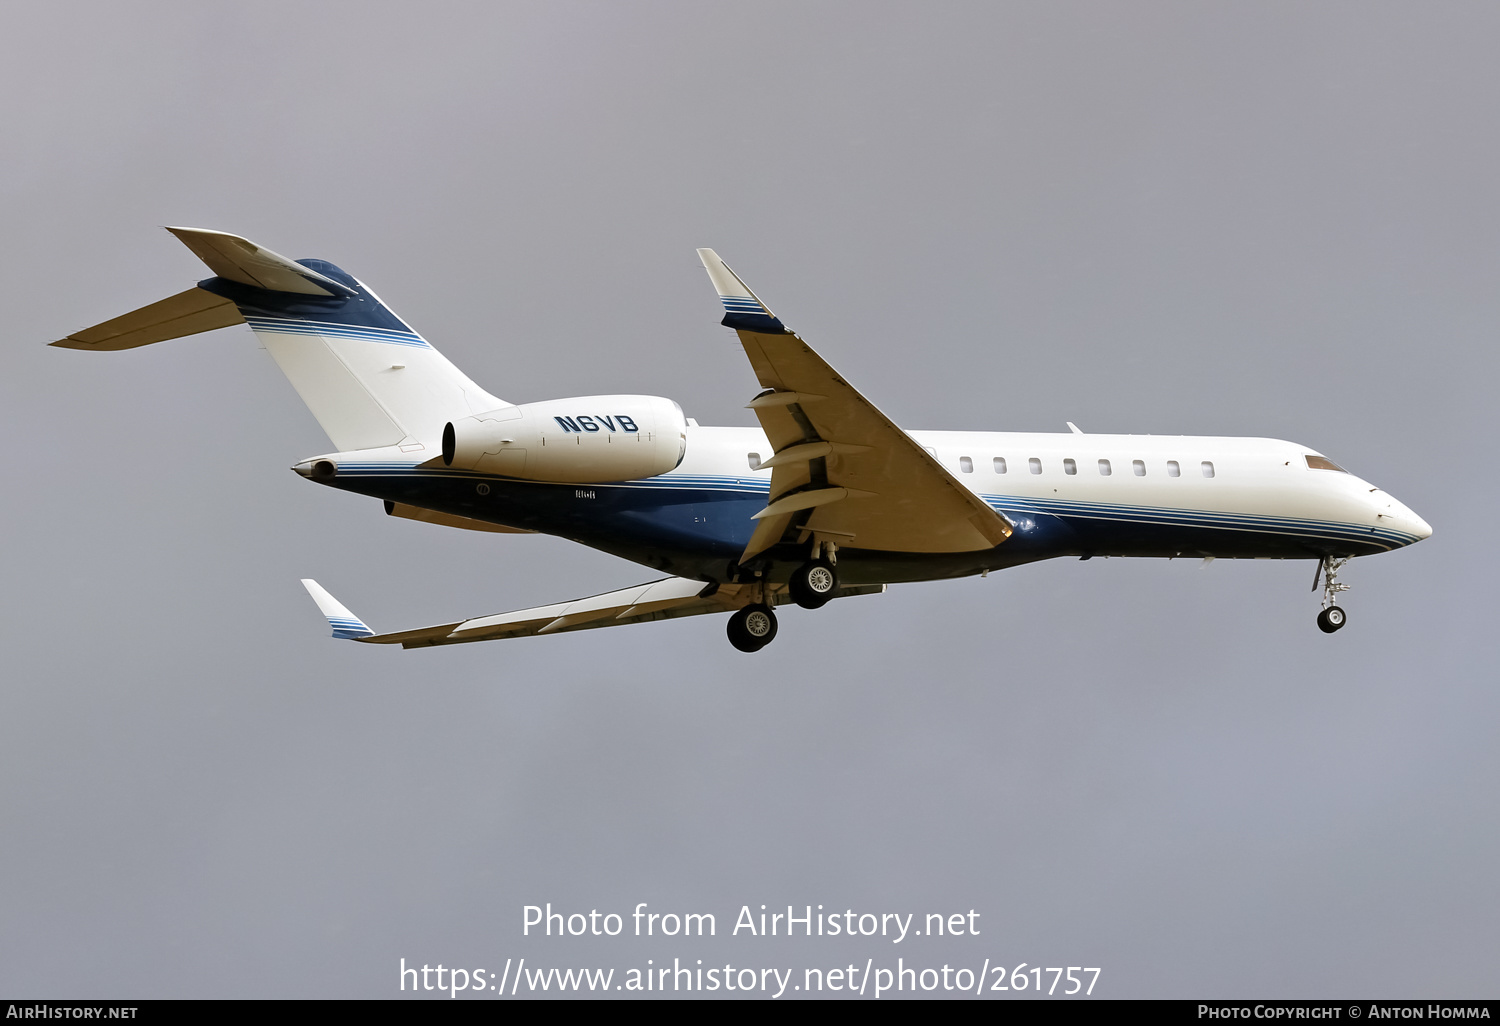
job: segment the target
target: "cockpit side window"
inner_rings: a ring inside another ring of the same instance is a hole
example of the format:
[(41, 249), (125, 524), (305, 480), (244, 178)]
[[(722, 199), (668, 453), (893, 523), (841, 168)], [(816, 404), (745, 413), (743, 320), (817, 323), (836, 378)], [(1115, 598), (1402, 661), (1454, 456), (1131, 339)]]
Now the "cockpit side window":
[(1348, 473), (1344, 469), (1321, 455), (1305, 454), (1305, 460), (1308, 468), (1313, 469), (1326, 470), (1343, 473)]

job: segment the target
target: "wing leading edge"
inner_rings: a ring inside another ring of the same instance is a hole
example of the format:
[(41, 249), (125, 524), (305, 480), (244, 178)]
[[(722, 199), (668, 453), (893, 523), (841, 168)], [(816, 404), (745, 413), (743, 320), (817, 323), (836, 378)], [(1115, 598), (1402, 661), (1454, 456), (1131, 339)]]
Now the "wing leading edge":
[(981, 551), (998, 545), (1011, 535), (1012, 524), (952, 476), (942, 465), (784, 325), (712, 249), (699, 249), (699, 255), (726, 309), (723, 324), (736, 330), (763, 391), (750, 402), (773, 448), (770, 504), (756, 516), (758, 523), (740, 561), (744, 562), (790, 536), (791, 541), (821, 540), (863, 549), (928, 553)]

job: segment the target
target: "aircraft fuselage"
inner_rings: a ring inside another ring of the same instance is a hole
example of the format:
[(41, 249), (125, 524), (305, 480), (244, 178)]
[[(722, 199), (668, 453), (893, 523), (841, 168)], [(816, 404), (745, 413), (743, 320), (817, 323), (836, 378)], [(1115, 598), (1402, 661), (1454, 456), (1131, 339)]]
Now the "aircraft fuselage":
[[(970, 552), (912, 553), (861, 550), (856, 537), (838, 546), (839, 577), (850, 585), (952, 578), (1063, 556), (1266, 558), (1313, 559), (1371, 554), (1408, 545), (1432, 533), (1423, 520), (1387, 493), (1348, 472), (1309, 465), (1322, 454), (1295, 443), (1267, 438), (1061, 433), (910, 431), (954, 478), (1015, 525), (1013, 537), (993, 548)], [(383, 450), (318, 457), (338, 466), (322, 483), (378, 498), (475, 520), (564, 537), (679, 576), (727, 583), (745, 572), (737, 563), (755, 522), (750, 518), (768, 503), (771, 471), (758, 468), (772, 453), (760, 428), (693, 426), (681, 465), (667, 474), (629, 482), (569, 484), (531, 482), (442, 467), (411, 453)], [(760, 564), (774, 581), (807, 557), (803, 544), (785, 543), (766, 552)], [(307, 475), (313, 459), (297, 465)]]

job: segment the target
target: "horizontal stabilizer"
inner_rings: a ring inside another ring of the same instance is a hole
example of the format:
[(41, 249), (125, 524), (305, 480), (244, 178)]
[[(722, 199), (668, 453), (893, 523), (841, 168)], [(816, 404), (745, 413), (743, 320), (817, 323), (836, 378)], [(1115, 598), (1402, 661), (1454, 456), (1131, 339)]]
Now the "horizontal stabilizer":
[(333, 637), (342, 639), (363, 640), (374, 635), (374, 632), (313, 579), (302, 579), (302, 583), (328, 621), (333, 630)]
[(355, 296), (357, 292), (342, 283), (243, 238), (219, 231), (181, 227), (167, 227), (168, 231), (175, 235), (219, 277), (269, 291), (325, 296)]
[(171, 297), (72, 334), (51, 344), (57, 347), (85, 350), (106, 351), (122, 350), (244, 323), (244, 318), (232, 301), (195, 287)]

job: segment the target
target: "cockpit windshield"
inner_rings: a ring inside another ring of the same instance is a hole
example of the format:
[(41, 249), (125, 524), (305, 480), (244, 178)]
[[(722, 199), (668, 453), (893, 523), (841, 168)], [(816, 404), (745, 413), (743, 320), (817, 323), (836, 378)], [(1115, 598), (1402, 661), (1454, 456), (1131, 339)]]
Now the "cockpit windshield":
[(1306, 465), (1311, 469), (1328, 470), (1343, 473), (1348, 473), (1344, 469), (1321, 455), (1305, 454)]

